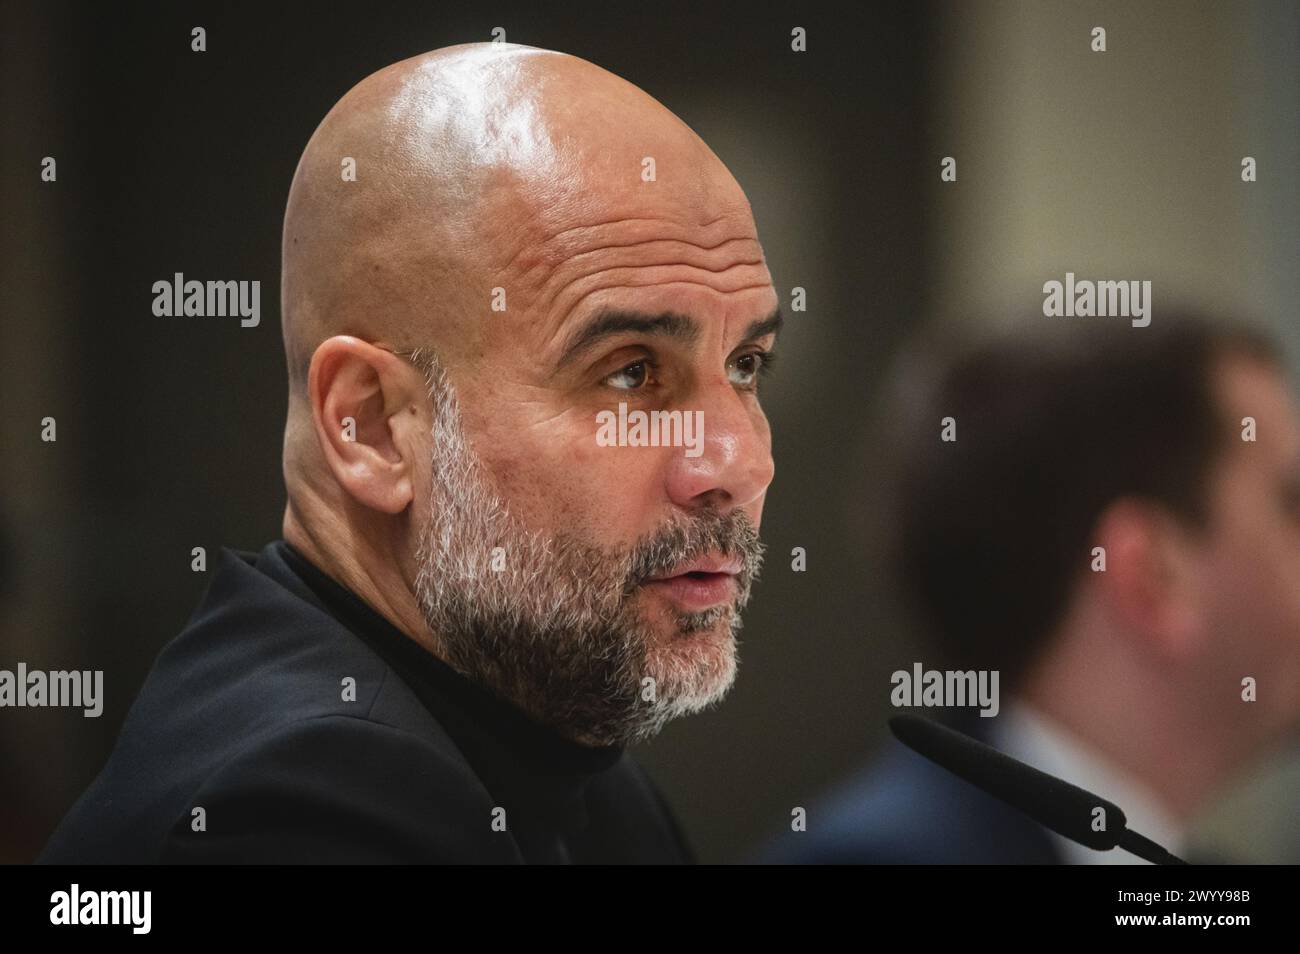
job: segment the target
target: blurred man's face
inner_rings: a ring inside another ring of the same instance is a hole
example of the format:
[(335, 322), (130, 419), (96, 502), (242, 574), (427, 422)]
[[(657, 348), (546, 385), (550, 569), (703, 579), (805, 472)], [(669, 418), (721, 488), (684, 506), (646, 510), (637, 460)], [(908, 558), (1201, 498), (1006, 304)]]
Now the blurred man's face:
[[(1242, 358), (1224, 359), (1217, 378), (1220, 398), (1234, 428), (1212, 483), (1212, 517), (1204, 578), (1211, 626), (1219, 643), (1215, 649), (1222, 662), (1223, 693), (1239, 696), (1241, 679), (1250, 675), (1258, 684), (1258, 702), (1240, 703), (1242, 718), (1254, 724), (1262, 736), (1300, 720), (1300, 416), (1281, 372), (1262, 363)], [(1241, 441), (1241, 419), (1250, 416), (1257, 422), (1257, 441)]]

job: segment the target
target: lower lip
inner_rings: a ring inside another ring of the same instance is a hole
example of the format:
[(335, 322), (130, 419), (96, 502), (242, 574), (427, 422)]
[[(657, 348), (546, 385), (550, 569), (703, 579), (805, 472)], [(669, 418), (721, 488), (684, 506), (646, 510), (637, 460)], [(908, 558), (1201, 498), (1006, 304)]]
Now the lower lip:
[(658, 580), (650, 580), (646, 586), (663, 594), (673, 602), (689, 611), (700, 611), (733, 601), (735, 594), (735, 579), (731, 574), (713, 573), (697, 577), (684, 575)]

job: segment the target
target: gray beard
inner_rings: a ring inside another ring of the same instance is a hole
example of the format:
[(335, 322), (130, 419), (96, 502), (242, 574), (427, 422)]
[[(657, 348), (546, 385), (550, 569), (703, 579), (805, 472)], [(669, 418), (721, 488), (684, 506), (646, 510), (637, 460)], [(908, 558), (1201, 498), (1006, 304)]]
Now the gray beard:
[[(455, 393), (444, 371), (432, 362), (427, 370), (434, 417), (430, 500), (416, 550), (416, 597), (445, 662), (567, 737), (591, 745), (625, 745), (654, 736), (673, 718), (702, 710), (724, 698), (735, 678), (741, 617), (762, 562), (763, 546), (746, 513), (706, 511), (672, 521), (626, 548), (599, 548), (568, 532), (546, 535), (527, 527), (512, 513), (463, 436)], [(742, 560), (734, 603), (697, 613), (675, 615), (670, 633), (658, 632), (637, 600), (643, 582), (711, 551)]]

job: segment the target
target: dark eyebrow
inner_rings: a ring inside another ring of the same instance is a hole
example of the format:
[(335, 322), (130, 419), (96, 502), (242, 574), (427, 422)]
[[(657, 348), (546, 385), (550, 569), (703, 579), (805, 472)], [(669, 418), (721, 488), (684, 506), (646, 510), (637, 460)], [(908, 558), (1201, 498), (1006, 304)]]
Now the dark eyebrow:
[(745, 344), (762, 338), (772, 334), (778, 334), (783, 325), (783, 316), (779, 306), (767, 318), (756, 320), (749, 325), (745, 332), (740, 343)]
[(693, 344), (699, 337), (699, 327), (694, 320), (684, 315), (670, 312), (654, 315), (625, 311), (602, 311), (572, 336), (557, 366), (563, 366), (603, 339), (621, 333), (630, 332), (674, 338), (687, 345)]
[[(572, 336), (557, 365), (562, 367), (603, 339), (617, 334), (629, 332), (670, 337), (690, 346), (698, 340), (700, 329), (695, 320), (679, 313), (667, 312), (657, 315), (625, 311), (602, 311)], [(784, 322), (779, 306), (768, 318), (753, 321), (745, 331), (740, 344), (744, 344), (778, 332)]]

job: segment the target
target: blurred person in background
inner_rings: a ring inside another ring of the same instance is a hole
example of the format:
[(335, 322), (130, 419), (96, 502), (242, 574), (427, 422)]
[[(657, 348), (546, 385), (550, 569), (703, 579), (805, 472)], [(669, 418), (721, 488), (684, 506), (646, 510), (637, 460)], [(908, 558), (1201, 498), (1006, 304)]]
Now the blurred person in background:
[[(969, 342), (899, 367), (911, 399), (900, 415), (904, 436), (890, 539), (899, 591), (952, 669), (1000, 671), (1001, 712), (989, 719), (974, 709), (946, 710), (949, 724), (1035, 767), (1117, 803), (1133, 828), (1177, 854), (1187, 849), (1189, 827), (1222, 789), (1290, 736), (1300, 717), (1300, 420), (1277, 345), (1260, 332), (1187, 314), (1171, 314), (1146, 329), (1083, 319)], [(808, 811), (806, 832), (787, 832), (758, 857), (775, 862), (916, 863), (1125, 863), (1139, 861), (1123, 850), (1096, 851), (1068, 841), (890, 739), (880, 758)], [(940, 439), (946, 417), (955, 419), (955, 440)]]

